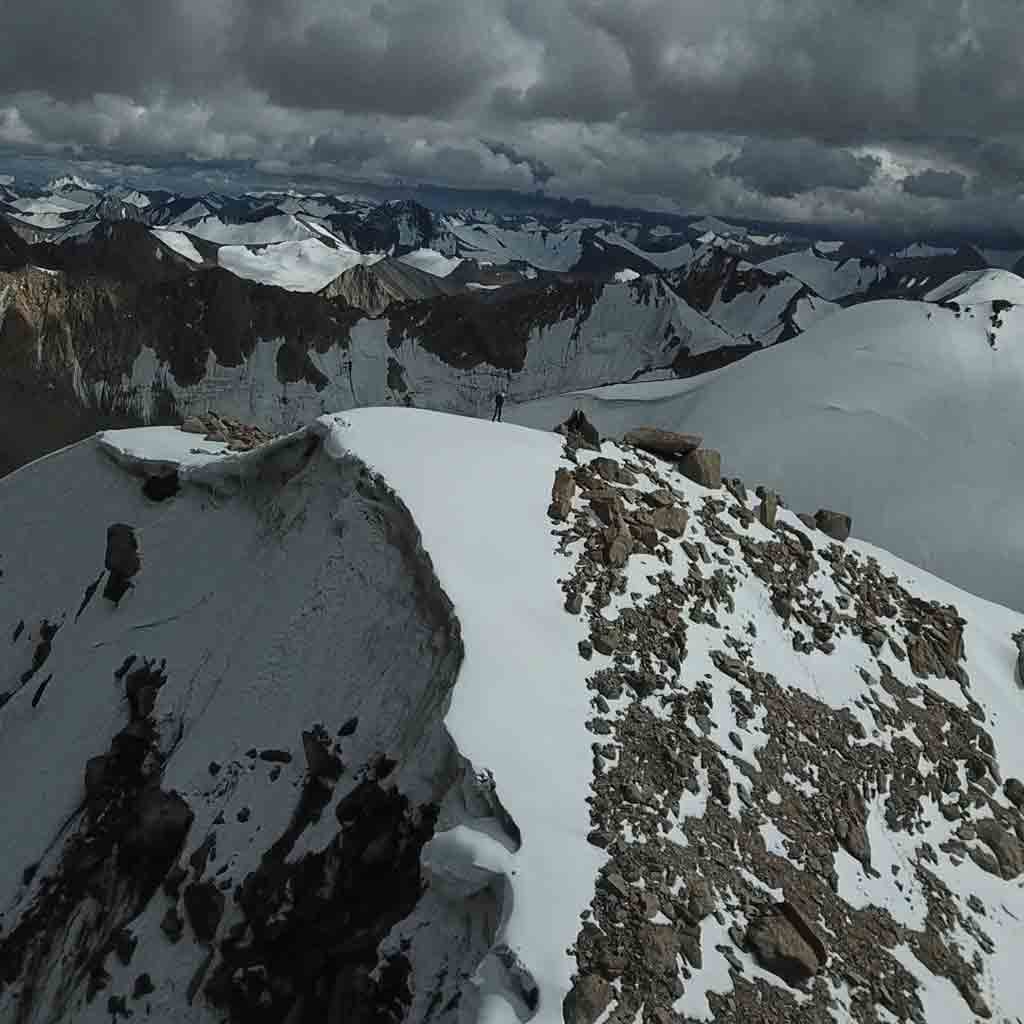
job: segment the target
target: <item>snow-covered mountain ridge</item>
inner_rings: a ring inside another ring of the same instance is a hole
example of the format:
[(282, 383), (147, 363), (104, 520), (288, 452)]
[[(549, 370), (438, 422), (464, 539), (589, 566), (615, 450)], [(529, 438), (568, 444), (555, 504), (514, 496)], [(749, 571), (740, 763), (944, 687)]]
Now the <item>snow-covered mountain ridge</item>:
[(886, 300), (850, 307), (812, 326), (800, 336), (717, 371), (688, 380), (626, 385), (543, 400), (510, 410), (514, 421), (546, 428), (579, 406), (607, 436), (620, 436), (639, 420), (672, 430), (700, 430), (713, 445), (729, 453), (739, 475), (754, 475), (787, 495), (797, 509), (810, 511), (829, 501), (851, 514), (861, 535), (971, 591), (1012, 607), (1023, 607), (1024, 543), (1014, 510), (1024, 502), (1024, 435), (1019, 409), (1024, 386), (1024, 306), (991, 298), (991, 275), (1005, 275), (997, 294), (1012, 296), (1020, 279), (999, 270), (978, 278), (969, 276), (953, 286), (958, 298), (932, 303)]
[(0, 1017), (18, 1022), (105, 1021), (130, 1014), (156, 1021), (615, 1021), (914, 1021), (931, 1024), (1013, 1017), (1022, 1001), (1016, 955), (1024, 835), (1020, 697), (1013, 671), (1023, 616), (978, 600), (859, 540), (838, 543), (731, 479), (726, 490), (691, 481), (694, 463), (715, 483), (711, 455), (665, 461), (642, 450), (416, 410), (371, 409), (323, 417), (310, 427), (243, 454), (171, 427), (106, 433), (39, 461), (0, 481), (10, 543), (1, 548), (0, 604), (14, 640), (0, 669), (0, 762), (7, 780), (0, 818)]

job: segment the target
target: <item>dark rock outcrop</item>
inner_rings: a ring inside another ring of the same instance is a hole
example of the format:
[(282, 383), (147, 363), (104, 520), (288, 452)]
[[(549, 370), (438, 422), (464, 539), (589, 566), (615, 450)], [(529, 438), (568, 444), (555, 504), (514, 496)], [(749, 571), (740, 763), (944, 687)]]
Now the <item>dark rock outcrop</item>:
[(704, 440), (700, 436), (670, 431), (652, 427), (640, 427), (629, 430), (623, 437), (624, 443), (658, 455), (669, 456), (683, 456), (698, 449)]
[(830, 537), (841, 542), (848, 539), (852, 525), (851, 516), (825, 509), (819, 509), (815, 515), (814, 522), (818, 529)]
[(825, 964), (825, 948), (797, 908), (787, 900), (769, 909), (751, 922), (746, 934), (746, 943), (763, 967), (782, 978), (789, 985), (799, 987), (812, 979)]
[(719, 488), (722, 482), (721, 471), (721, 456), (718, 451), (711, 449), (700, 449), (690, 452), (679, 461), (679, 469), (686, 477), (703, 486), (713, 489)]

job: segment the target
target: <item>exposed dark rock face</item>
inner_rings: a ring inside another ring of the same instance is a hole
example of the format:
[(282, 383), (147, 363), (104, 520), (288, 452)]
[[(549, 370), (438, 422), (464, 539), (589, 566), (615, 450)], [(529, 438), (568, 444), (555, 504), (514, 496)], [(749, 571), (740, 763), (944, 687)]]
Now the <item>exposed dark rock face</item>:
[(136, 535), (133, 527), (126, 524), (114, 524), (108, 527), (104, 566), (109, 574), (103, 596), (117, 604), (131, 585), (131, 580), (141, 569), (141, 562)]
[[(261, 340), (283, 340), (293, 354), (279, 369), (285, 379), (300, 379), (307, 374), (306, 355), (311, 348), (321, 352), (346, 341), (349, 327), (361, 314), (315, 296), (254, 284), (217, 268), (162, 280), (137, 282), (71, 272), (53, 275), (27, 270), (0, 280), (0, 294), (6, 290), (5, 314), (0, 322), (0, 349), (4, 354), (4, 371), (31, 380), (49, 376), (64, 380), (69, 374), (68, 355), (73, 352), (85, 382), (106, 383), (107, 407), (117, 410), (118, 392), (144, 344), (151, 346), (180, 387), (197, 383), (205, 374), (208, 356), (212, 351), (223, 366), (238, 366)], [(43, 365), (37, 363), (36, 351), (43, 351)]]
[(29, 246), (10, 226), (7, 222), (0, 218), (0, 271), (11, 271), (24, 267), (28, 261), (29, 255)]
[(569, 320), (574, 321), (574, 337), (578, 336), (602, 292), (601, 284), (582, 282), (512, 292), (507, 296), (499, 293), (489, 301), (470, 295), (443, 296), (431, 301), (409, 303), (393, 309), (389, 316), (389, 343), (396, 348), (405, 339), (412, 340), (456, 369), (467, 370), (485, 363), (498, 369), (517, 372), (523, 369), (530, 333)]
[(464, 291), (462, 286), (445, 278), (438, 277), (394, 259), (386, 259), (370, 265), (359, 264), (342, 274), (319, 293), (326, 299), (337, 299), (374, 317), (380, 315), (396, 303), (427, 300), (438, 296), (459, 294)]
[(567, 437), (567, 449), (572, 450), (584, 448), (596, 451), (600, 451), (601, 439), (599, 432), (590, 422), (582, 411), (577, 409), (561, 424), (555, 428), (555, 432)]
[(429, 245), (437, 234), (433, 214), (427, 208), (412, 200), (381, 203), (366, 215), (340, 213), (327, 217), (328, 222), (351, 244), (361, 252), (384, 252), (393, 255), (400, 255)]
[(683, 270), (670, 275), (672, 286), (690, 305), (706, 313), (717, 297), (726, 304), (742, 293), (771, 287), (785, 280), (786, 275), (771, 273), (755, 266), (746, 265), (743, 256), (719, 248), (715, 248)]
[[(398, 957), (378, 980), (370, 976), (379, 962), (377, 948), (390, 929), (412, 911), (421, 893), (419, 853), (432, 834), (437, 808), (413, 809), (394, 787), (381, 783), (394, 764), (379, 760), (355, 789), (338, 803), (335, 813), (342, 831), (323, 852), (286, 864), (287, 845), (273, 845), (258, 870), (245, 879), (237, 894), (246, 924), (219, 942), (221, 960), (204, 987), (206, 997), (240, 1024), (270, 1024), (284, 1019), (296, 1004), (302, 1006), (302, 1021), (342, 1019), (375, 1020), (375, 1007), (408, 1001), (405, 979), (409, 965)], [(204, 927), (208, 930), (216, 907), (204, 908)]]
[(124, 929), (145, 906), (169, 870), (187, 836), (194, 815), (179, 794), (162, 790), (158, 784), (161, 765), (155, 723), (138, 706), (140, 676), (158, 687), (166, 679), (150, 660), (126, 680), (126, 689), (136, 686), (134, 697), (129, 693), (132, 721), (114, 737), (106, 754), (90, 759), (84, 768), (85, 801), (76, 825), (64, 843), (56, 871), (44, 878), (32, 905), (10, 932), (0, 934), (0, 989), (19, 980), (22, 988), (17, 1022), (30, 1020), (37, 989), (43, 989), (52, 956), (73, 914), (78, 932), (75, 963), (66, 969), (67, 984), (58, 991), (46, 993), (52, 1009), (59, 1011), (80, 979), (87, 978), (90, 999), (103, 987), (106, 974), (102, 964), (109, 952), (116, 951), (123, 961), (131, 957), (131, 942), (126, 943)]

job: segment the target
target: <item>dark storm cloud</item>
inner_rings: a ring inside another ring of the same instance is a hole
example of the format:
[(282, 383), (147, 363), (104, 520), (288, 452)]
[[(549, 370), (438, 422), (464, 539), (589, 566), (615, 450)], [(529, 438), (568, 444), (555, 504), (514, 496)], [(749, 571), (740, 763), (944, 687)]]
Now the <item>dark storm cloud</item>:
[(281, 172), (356, 173), (375, 179), (421, 175), (430, 181), (535, 188), (602, 199), (770, 216), (828, 215), (906, 219), (974, 216), (1012, 206), (1024, 172), (1024, 23), (1015, 0), (715, 0), (263, 0), (15, 0), (0, 32), (0, 143), (28, 152), (150, 164), (245, 161)]
[(460, 5), (448, 0), (398, 0), (392, 3), (319, 5), (297, 3), (292, 0), (262, 0), (251, 5), (240, 32), (241, 42), (234, 55), (240, 69), (254, 86), (266, 90), (274, 102), (293, 107), (407, 115), (445, 114), (478, 92), (493, 75), (501, 73), (506, 55), (486, 48), (487, 22), (474, 5)]
[(830, 148), (808, 140), (793, 141), (749, 139), (738, 154), (723, 159), (714, 166), (719, 173), (733, 176), (765, 196), (790, 197), (818, 188), (857, 190), (868, 184), (880, 166), (879, 158), (872, 156), (858, 156), (846, 150)]
[(482, 143), (495, 155), (505, 157), (513, 165), (521, 164), (527, 166), (538, 184), (542, 184), (554, 177), (555, 173), (554, 169), (542, 160), (520, 152), (511, 144), (496, 140), (482, 139)]
[(904, 178), (902, 185), (903, 191), (915, 196), (930, 198), (957, 200), (962, 199), (965, 193), (966, 176), (956, 171), (939, 171), (930, 168)]
[(65, 101), (84, 100), (99, 92), (139, 97), (161, 87), (189, 92), (202, 91), (225, 74), (220, 52), (224, 39), (220, 0), (203, 3), (192, 0), (84, 0), (70, 5), (66, 0), (17, 0), (5, 6), (0, 43), (0, 94), (35, 90)]

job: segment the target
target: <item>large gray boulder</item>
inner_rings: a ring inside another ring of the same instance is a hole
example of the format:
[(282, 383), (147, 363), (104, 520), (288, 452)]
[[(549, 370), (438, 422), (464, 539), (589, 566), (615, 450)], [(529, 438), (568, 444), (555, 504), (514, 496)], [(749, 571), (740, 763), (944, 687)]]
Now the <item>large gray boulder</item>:
[(802, 986), (816, 975), (826, 962), (827, 954), (824, 946), (799, 910), (788, 900), (768, 909), (751, 923), (746, 934), (746, 944), (763, 967), (794, 987)]
[(697, 483), (709, 488), (718, 489), (722, 484), (721, 470), (721, 455), (717, 450), (709, 449), (699, 449), (688, 453), (679, 461), (679, 470), (687, 477)]
[(850, 516), (827, 509), (819, 509), (815, 515), (814, 521), (817, 528), (828, 536), (838, 541), (843, 542), (847, 540), (850, 534), (852, 523)]
[(623, 440), (625, 444), (631, 445), (652, 453), (667, 456), (682, 456), (699, 448), (703, 440), (702, 436), (674, 432), (652, 427), (639, 427), (631, 430), (625, 434)]

